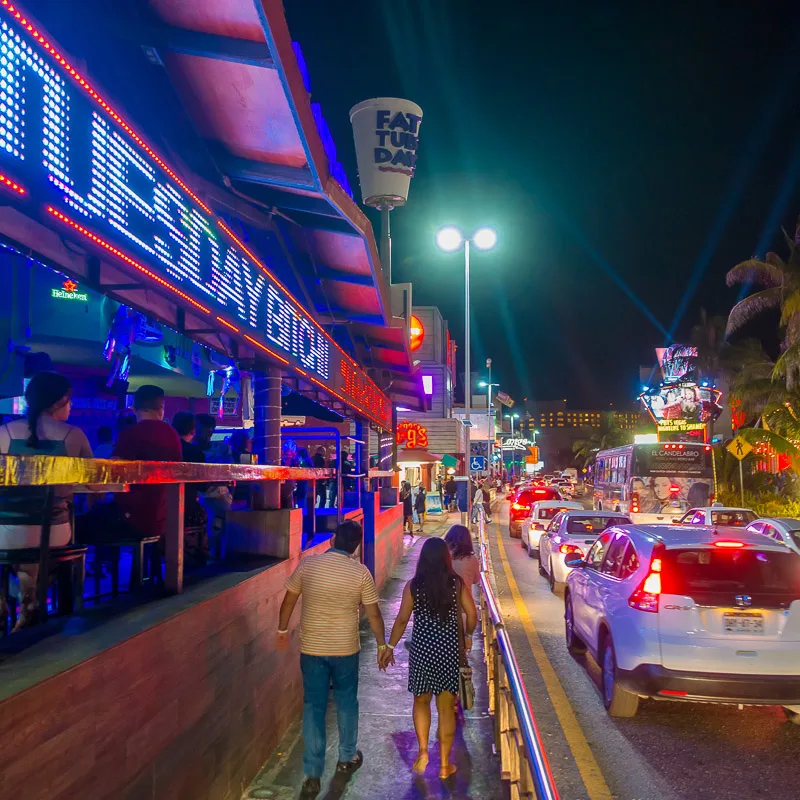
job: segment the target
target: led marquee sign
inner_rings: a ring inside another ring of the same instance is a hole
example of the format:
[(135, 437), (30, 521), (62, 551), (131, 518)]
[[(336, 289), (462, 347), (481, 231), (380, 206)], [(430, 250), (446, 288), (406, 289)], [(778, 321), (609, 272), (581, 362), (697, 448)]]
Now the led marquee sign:
[(0, 0), (0, 190), (30, 215), (33, 210), (103, 250), (194, 308), (337, 396), (341, 400), (385, 427), (391, 427), (391, 402), (300, 305), (270, 271), (191, 190), (9, 0)]

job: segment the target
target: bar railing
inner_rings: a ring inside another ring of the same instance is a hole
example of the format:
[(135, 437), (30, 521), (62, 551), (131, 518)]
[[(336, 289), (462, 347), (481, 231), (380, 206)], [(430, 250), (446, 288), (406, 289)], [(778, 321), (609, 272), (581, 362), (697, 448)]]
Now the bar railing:
[[(184, 522), (184, 491), (186, 483), (230, 483), (236, 481), (258, 482), (296, 480), (306, 480), (312, 483), (311, 498), (315, 495), (315, 481), (336, 478), (336, 470), (243, 464), (204, 464), (184, 462), (154, 462), (75, 458), (55, 456), (0, 456), (0, 487), (41, 487), (68, 486), (76, 493), (125, 492), (130, 485), (165, 485), (167, 497), (167, 516), (164, 543), (164, 584), (167, 591), (177, 593), (183, 592)], [(52, 501), (52, 491), (45, 493), (41, 550), (41, 567), (47, 566), (50, 522), (48, 509)], [(46, 591), (46, 568), (40, 571), (40, 607), (44, 608), (43, 598)]]
[(481, 571), (480, 584), (482, 597), (481, 614), (489, 693), (489, 710), (494, 720), (495, 747), (500, 756), (502, 779), (509, 781), (511, 800), (558, 800), (559, 796), (509, 636), (493, 588), (494, 578), (483, 507), (477, 512)]

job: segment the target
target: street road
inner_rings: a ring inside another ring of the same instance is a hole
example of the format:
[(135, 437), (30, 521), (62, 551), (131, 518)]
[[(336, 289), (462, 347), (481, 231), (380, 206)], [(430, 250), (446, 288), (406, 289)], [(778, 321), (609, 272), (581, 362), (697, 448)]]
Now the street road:
[(537, 560), (529, 558), (517, 539), (508, 538), (508, 502), (501, 501), (488, 528), (498, 589), (503, 612), (550, 759), (562, 800), (749, 800), (759, 798), (800, 800), (800, 727), (787, 723), (780, 708), (738, 708), (707, 704), (642, 701), (637, 717), (619, 720), (610, 718), (603, 707), (600, 691), (600, 671), (591, 656), (571, 657), (565, 647), (563, 617), (563, 588), (554, 596), (537, 570)]

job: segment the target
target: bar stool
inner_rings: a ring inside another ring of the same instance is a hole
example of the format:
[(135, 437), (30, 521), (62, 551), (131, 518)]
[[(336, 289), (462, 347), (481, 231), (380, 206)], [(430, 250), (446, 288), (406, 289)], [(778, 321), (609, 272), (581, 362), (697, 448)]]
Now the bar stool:
[[(80, 611), (83, 607), (86, 546), (70, 544), (62, 547), (48, 548), (46, 555), (46, 575), (40, 574), (39, 583), (47, 586), (51, 569), (55, 566), (57, 591), (55, 595), (57, 611), (62, 615)], [(17, 620), (16, 603), (10, 596), (11, 566), (15, 564), (42, 564), (42, 547), (20, 549), (0, 550), (0, 591), (8, 604), (12, 629)], [(47, 595), (44, 591), (45, 605), (41, 606), (41, 593), (39, 593), (41, 619), (45, 620), (47, 616), (46, 599)], [(8, 618), (0, 620), (0, 631), (5, 634), (8, 630)]]
[(85, 540), (84, 545), (94, 546), (94, 588), (95, 594), (91, 599), (96, 600), (101, 597), (101, 564), (108, 563), (111, 568), (111, 595), (113, 599), (119, 596), (121, 554), (123, 548), (130, 548), (132, 552), (132, 564), (128, 592), (133, 592), (143, 587), (145, 576), (144, 565), (148, 564), (148, 578), (154, 582), (161, 582), (161, 559), (159, 549), (160, 536), (151, 536), (147, 537), (125, 537), (94, 543)]

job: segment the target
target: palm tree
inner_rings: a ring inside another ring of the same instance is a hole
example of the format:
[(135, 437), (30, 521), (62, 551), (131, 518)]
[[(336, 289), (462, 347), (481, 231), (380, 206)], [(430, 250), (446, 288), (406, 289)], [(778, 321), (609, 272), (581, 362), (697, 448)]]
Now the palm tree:
[(581, 429), (582, 438), (573, 443), (573, 450), (577, 462), (584, 467), (591, 463), (599, 451), (631, 443), (632, 439), (632, 433), (619, 427), (612, 411), (602, 414), (598, 427), (586, 426)]
[(781, 356), (775, 366), (775, 376), (785, 378), (787, 387), (791, 389), (800, 382), (800, 219), (793, 239), (784, 230), (784, 236), (789, 249), (789, 257), (785, 262), (774, 252), (768, 253), (764, 259), (752, 258), (740, 263), (727, 273), (726, 282), (728, 286), (753, 283), (764, 287), (738, 302), (729, 313), (726, 333), (730, 334), (742, 328), (753, 319), (769, 310), (780, 310), (780, 326), (782, 335)]

